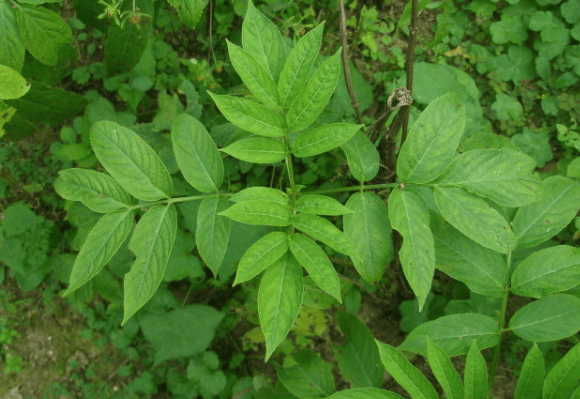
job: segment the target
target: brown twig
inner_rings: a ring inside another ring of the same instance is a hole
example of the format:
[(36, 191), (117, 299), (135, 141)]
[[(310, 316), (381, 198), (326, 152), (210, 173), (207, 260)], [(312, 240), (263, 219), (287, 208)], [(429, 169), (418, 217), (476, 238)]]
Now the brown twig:
[(346, 16), (345, 11), (344, 4), (343, 0), (339, 0), (340, 12), (340, 26), (342, 46), (342, 61), (344, 70), (344, 74), (347, 88), (353, 106), (356, 112), (358, 124), (362, 124), (363, 122), (362, 115), (359, 107), (359, 103), (354, 92), (351, 79), (350, 72), (349, 62), (348, 57), (348, 45), (346, 29)]
[[(406, 57), (406, 86), (408, 91), (412, 95), (415, 52), (417, 33), (417, 22), (418, 4), (418, 0), (412, 0), (411, 21), (409, 31), (409, 38)], [(405, 115), (402, 126), (402, 135), (401, 144), (405, 141), (407, 134), (409, 118), (409, 106), (404, 109)]]

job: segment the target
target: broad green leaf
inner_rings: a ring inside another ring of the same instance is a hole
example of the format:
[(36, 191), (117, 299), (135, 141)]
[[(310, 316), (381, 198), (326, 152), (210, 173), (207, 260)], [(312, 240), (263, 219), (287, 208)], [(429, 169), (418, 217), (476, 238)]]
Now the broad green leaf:
[(400, 179), (406, 183), (427, 183), (438, 177), (445, 169), (455, 154), (465, 126), (465, 108), (459, 103), (457, 94), (452, 92), (444, 95), (431, 102), (415, 122), (409, 131), (408, 136), (401, 148), (397, 162), (397, 172)]
[(427, 356), (427, 350), (426, 337), (428, 337), (451, 357), (459, 355), (463, 355), (467, 354), (473, 341), (476, 340), (479, 348), (484, 349), (494, 346), (499, 342), (498, 327), (495, 319), (481, 314), (469, 313), (443, 316), (433, 321), (430, 321), (421, 325), (411, 332), (399, 347), (400, 350), (405, 350)]
[(110, 176), (96, 171), (74, 168), (60, 171), (57, 179), (54, 184), (55, 191), (62, 197), (69, 200), (81, 202), (90, 209), (96, 212), (105, 213), (111, 212), (125, 207), (133, 205), (134, 201), (118, 182)]
[(377, 175), (379, 169), (380, 157), (376, 149), (365, 134), (358, 130), (348, 141), (341, 145), (341, 147), (345, 153), (350, 170), (352, 174), (359, 182), (370, 181)]
[(320, 154), (339, 146), (349, 140), (363, 125), (357, 125), (337, 123), (333, 124), (329, 124), (310, 130), (302, 132), (294, 141), (292, 145), (293, 154), (298, 157), (306, 157)]
[(179, 17), (190, 29), (194, 29), (198, 22), (208, 2), (201, 0), (169, 0), (169, 2), (172, 6), (176, 8)]
[(96, 156), (108, 172), (122, 185), (124, 189), (137, 198), (146, 201), (154, 201), (171, 196), (173, 191), (172, 179), (162, 161), (151, 147), (135, 133), (130, 129), (110, 121), (102, 120), (94, 124), (91, 128), (91, 144)]
[(502, 256), (498, 253), (475, 243), (443, 220), (438, 216), (432, 215), (432, 221), (431, 226), (435, 244), (436, 267), (451, 277), (466, 284), (470, 290), (479, 294), (498, 298), (504, 295), (508, 277), (508, 268)]
[(403, 241), (399, 256), (405, 276), (418, 299), (420, 312), (423, 307), (430, 291), (435, 268), (435, 253), (433, 237), (429, 224), (429, 214), (426, 204), (419, 193), (410, 189), (394, 189), (389, 196), (388, 205), (389, 216), (392, 227), (401, 234)]
[(478, 347), (477, 341), (473, 341), (470, 349), (467, 355), (464, 372), (464, 399), (486, 399), (488, 385), (487, 378), (487, 370), (485, 360)]
[(356, 248), (347, 236), (329, 221), (319, 216), (307, 214), (297, 214), (292, 221), (294, 226), (299, 230), (324, 243), (337, 251), (348, 255), (354, 258), (361, 258), (356, 249)]
[(99, 272), (112, 258), (121, 246), (127, 237), (133, 225), (133, 212), (129, 211), (120, 211), (106, 214), (100, 218), (90, 232), (77, 257), (73, 266), (69, 282), (69, 286), (64, 295), (69, 295), (96, 276)]
[(393, 392), (380, 389), (376, 388), (356, 388), (352, 389), (349, 389), (337, 392), (327, 398), (328, 399), (403, 399), (401, 396)]
[(539, 342), (556, 341), (570, 336), (576, 333), (580, 330), (580, 298), (567, 294), (553, 294), (533, 302), (519, 309), (510, 320), (509, 327), (514, 333), (525, 340)]
[(241, 223), (256, 225), (281, 226), (290, 225), (292, 212), (288, 206), (274, 202), (259, 200), (248, 200), (237, 203), (218, 214), (222, 215)]
[(354, 315), (342, 311), (337, 313), (336, 317), (336, 321), (341, 331), (346, 337), (343, 343), (340, 346), (333, 343), (333, 349), (341, 372), (353, 388), (374, 387), (380, 387), (384, 380), (384, 368), (381, 362), (378, 348), (372, 334), (366, 326)]
[(280, 103), (285, 107), (290, 105), (295, 99), (303, 88), (308, 77), (321, 46), (324, 21), (322, 23), (302, 37), (296, 44), (289, 55), (280, 74), (278, 83), (280, 98)]
[(266, 352), (265, 361), (268, 360), (278, 345), (283, 341), (290, 330), (299, 312), (301, 306), (303, 293), (303, 282), (302, 269), (297, 260), (288, 252), (271, 265), (266, 271), (262, 277), (258, 293), (258, 312), (260, 320), (260, 325), (266, 341)]
[(286, 56), (285, 51), (285, 46), (278, 28), (264, 15), (256, 8), (250, 0), (242, 26), (242, 40), (243, 48), (268, 72), (275, 82), (277, 81), (284, 64)]
[(460, 375), (454, 367), (446, 353), (427, 337), (427, 359), (430, 367), (434, 375), (441, 386), (445, 394), (447, 399), (463, 399), (464, 389)]
[(574, 391), (578, 384), (578, 380), (580, 379), (580, 344), (576, 344), (550, 371), (547, 375), (543, 386), (542, 399), (568, 399)]
[(300, 131), (305, 129), (313, 123), (324, 109), (328, 103), (337, 85), (341, 69), (340, 60), (341, 48), (335, 54), (328, 59), (316, 70), (295, 100), (290, 105), (286, 119), (289, 130), (294, 131)]
[(320, 215), (326, 215), (333, 216), (353, 213), (350, 209), (346, 207), (336, 200), (330, 197), (321, 195), (303, 195), (295, 202), (295, 210), (298, 212)]
[(230, 201), (238, 203), (244, 201), (253, 200), (268, 201), (273, 202), (287, 206), (289, 206), (289, 199), (287, 195), (281, 190), (264, 187), (252, 187), (243, 190), (230, 197)]
[(232, 144), (219, 150), (243, 161), (255, 163), (273, 163), (281, 161), (285, 159), (288, 153), (288, 149), (284, 143), (278, 139), (265, 137), (250, 137), (235, 142)]
[(362, 260), (353, 259), (354, 266), (364, 279), (372, 283), (379, 280), (383, 275), (386, 266), (393, 257), (394, 253), (391, 229), (388, 212), (383, 200), (375, 194), (370, 192), (354, 193), (346, 203), (346, 207), (353, 212), (343, 216), (345, 234), (354, 244)]
[(435, 187), (435, 199), (438, 207), (442, 214), (448, 222), (462, 233), (474, 241), (485, 247), (501, 253), (506, 253), (514, 249), (516, 245), (516, 239), (511, 229), (509, 224), (502, 215), (501, 215), (482, 198), (474, 195), (459, 187)]
[(198, 120), (191, 116), (186, 114), (181, 114), (174, 120), (172, 128), (172, 135), (173, 147), (177, 163), (185, 178), (189, 184), (199, 191), (206, 193), (217, 192), (223, 181), (224, 169), (222, 158), (218, 151), (215, 143), (206, 129)]
[(570, 223), (580, 207), (580, 184), (570, 179), (560, 176), (553, 176), (544, 180), (544, 194), (540, 200), (519, 209), (516, 214), (513, 221), (513, 230), (518, 242), (518, 247), (532, 247), (550, 238), (555, 235)]
[(239, 284), (249, 280), (258, 275), (273, 263), (282, 257), (287, 252), (289, 245), (288, 234), (283, 232), (273, 232), (266, 235), (254, 243), (244, 254), (239, 263), (235, 279), (233, 285)]
[(317, 398), (326, 397), (331, 394), (334, 390), (335, 385), (332, 373), (332, 366), (320, 358), (316, 353), (309, 349), (303, 349), (292, 357), (298, 364), (290, 368), (285, 368), (275, 365), (279, 379), (286, 388), (294, 395), (300, 398), (308, 397), (309, 398)]
[[(138, 64), (144, 53), (149, 39), (152, 33), (151, 22), (145, 26), (141, 26), (128, 24), (123, 28), (113, 24), (109, 25), (108, 34), (105, 46), (105, 63), (108, 76), (114, 76), (129, 72)], [(146, 12), (143, 8), (141, 12)]]
[(335, 298), (342, 303), (340, 292), (340, 281), (337, 273), (325, 252), (312, 240), (301, 234), (294, 234), (290, 236), (290, 250), (298, 262), (305, 268), (309, 275), (313, 280), (321, 289)]
[(140, 218), (129, 243), (129, 249), (135, 254), (136, 259), (129, 273), (125, 274), (124, 285), (124, 312), (123, 325), (152, 298), (161, 283), (175, 240), (177, 228), (177, 212), (173, 203), (166, 206), (155, 206), (151, 208)]
[(409, 394), (414, 399), (438, 399), (438, 395), (433, 386), (426, 377), (422, 374), (420, 370), (413, 366), (403, 354), (395, 348), (387, 344), (385, 344), (377, 340), (376, 342), (378, 346), (381, 360), (387, 371)]
[(14, 8), (7, 2), (0, 2), (0, 64), (5, 65), (19, 72), (21, 71), (24, 64), (25, 54), (25, 47), (19, 36), (16, 12)]
[(535, 161), (530, 157), (519, 152), (506, 149), (491, 149), (489, 150), (474, 150), (466, 152), (453, 159), (444, 173), (437, 181), (438, 184), (461, 187), (472, 193), (488, 198), (502, 205), (510, 207), (519, 207), (537, 201), (542, 193), (542, 182), (531, 176), (536, 166)]
[(57, 65), (58, 59), (58, 50), (60, 46), (72, 43), (73, 38), (71, 29), (63, 20), (60, 15), (46, 8), (21, 5), (16, 10), (20, 38), (27, 49), (35, 58), (44, 64), (51, 66)]
[(533, 346), (529, 351), (522, 365), (522, 367), (515, 391), (515, 399), (536, 399), (540, 398), (545, 376), (545, 369), (543, 355), (535, 342)]
[(219, 213), (227, 208), (229, 204), (228, 200), (222, 197), (207, 197), (202, 201), (197, 214), (196, 241), (197, 246), (200, 256), (216, 276), (222, 263), (227, 249), (229, 240), (231, 223), (228, 218), (219, 215)]
[(208, 92), (226, 119), (235, 125), (242, 129), (261, 136), (272, 137), (281, 137), (285, 135), (285, 131), (284, 120), (281, 115), (268, 108), (249, 100), (242, 98), (216, 94)]
[(0, 100), (4, 100), (15, 99), (23, 96), (27, 93), (30, 88), (30, 84), (26, 82), (26, 81), (19, 72), (9, 67), (4, 65), (0, 65)]
[(277, 86), (269, 72), (249, 53), (243, 49), (237, 46), (226, 39), (230, 59), (234, 68), (244, 83), (257, 99), (270, 108), (277, 108), (279, 103), (278, 92)]
[(551, 293), (559, 292), (568, 290), (580, 285), (580, 248), (563, 245), (561, 245), (540, 250), (533, 253), (521, 262), (514, 271), (512, 275), (511, 291), (517, 295), (539, 298)]

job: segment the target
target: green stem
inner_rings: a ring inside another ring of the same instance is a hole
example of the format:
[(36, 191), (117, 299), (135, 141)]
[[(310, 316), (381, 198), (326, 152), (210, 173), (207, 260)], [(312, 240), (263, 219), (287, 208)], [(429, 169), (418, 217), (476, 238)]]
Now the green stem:
[(305, 191), (304, 194), (326, 194), (344, 192), (359, 191), (379, 189), (391, 188), (399, 186), (399, 183), (387, 183), (383, 184), (370, 185), (342, 187), (329, 189), (315, 190)]
[(160, 205), (171, 204), (190, 201), (198, 200), (202, 200), (208, 197), (212, 197), (217, 195), (227, 197), (232, 196), (236, 193), (221, 193), (217, 194), (214, 193), (210, 194), (205, 194), (193, 196), (179, 197), (165, 199), (151, 202), (141, 203), (125, 208), (128, 210), (133, 210), (156, 205)]

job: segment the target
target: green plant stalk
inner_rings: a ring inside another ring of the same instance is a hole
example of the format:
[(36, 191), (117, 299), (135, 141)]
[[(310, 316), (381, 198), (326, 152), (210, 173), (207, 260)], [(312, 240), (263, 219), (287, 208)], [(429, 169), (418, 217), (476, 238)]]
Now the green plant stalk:
[(361, 186), (363, 185), (345, 187), (317, 190), (313, 190), (305, 191), (304, 194), (327, 194), (345, 192), (359, 191), (370, 190), (391, 188), (399, 186), (399, 183), (383, 183), (385, 184), (367, 185)]

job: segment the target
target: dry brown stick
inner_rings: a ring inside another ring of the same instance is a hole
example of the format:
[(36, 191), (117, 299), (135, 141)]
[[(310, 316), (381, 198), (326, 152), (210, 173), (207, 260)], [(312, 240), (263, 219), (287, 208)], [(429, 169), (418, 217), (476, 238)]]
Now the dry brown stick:
[(352, 104), (356, 112), (358, 124), (363, 124), (362, 115), (359, 107), (359, 103), (356, 97), (352, 84), (348, 57), (348, 46), (346, 28), (346, 16), (345, 11), (344, 4), (343, 0), (339, 0), (340, 10), (340, 26), (342, 45), (342, 61), (344, 70), (344, 74), (348, 92), (351, 99)]

